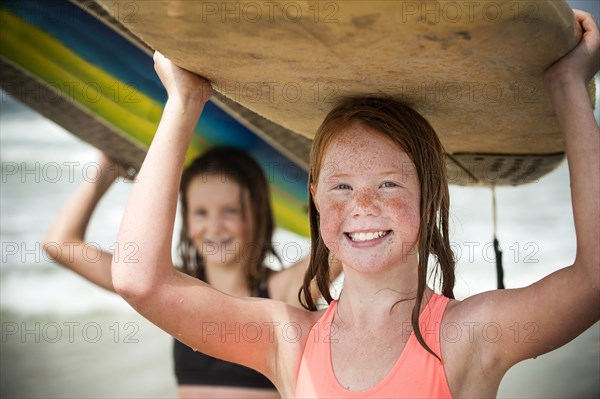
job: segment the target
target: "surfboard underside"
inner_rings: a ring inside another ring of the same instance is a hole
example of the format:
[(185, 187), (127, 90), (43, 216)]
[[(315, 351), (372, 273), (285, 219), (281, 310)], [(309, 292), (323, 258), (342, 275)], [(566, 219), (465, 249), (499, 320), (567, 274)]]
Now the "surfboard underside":
[[(15, 3), (3, 5), (3, 41), (1, 60), (2, 88), (13, 96), (121, 162), (139, 169), (157, 125), (165, 98), (151, 66), (151, 46), (163, 52), (182, 66), (209, 77), (211, 69), (197, 56), (206, 45), (217, 48), (211, 58), (218, 58), (219, 48), (228, 47), (220, 39), (240, 27), (221, 21), (208, 38), (189, 27), (195, 12), (196, 24), (203, 30), (213, 26), (196, 2), (173, 2), (183, 7), (174, 11), (161, 1), (109, 2), (85, 0), (73, 2), (30, 2), (29, 9)], [(564, 160), (564, 149), (555, 119), (540, 86), (541, 67), (566, 52), (577, 41), (577, 33), (568, 17), (570, 10), (556, 6), (552, 10), (562, 42), (537, 66), (538, 74), (524, 80), (515, 68), (510, 83), (499, 78), (479, 79), (479, 85), (487, 90), (488, 100), (465, 102), (465, 88), (476, 88), (477, 80), (465, 85), (469, 78), (436, 80), (445, 73), (442, 65), (432, 74), (425, 74), (431, 82), (411, 82), (408, 75), (398, 82), (405, 97), (413, 92), (414, 98), (403, 98), (424, 114), (437, 129), (447, 150), (447, 169), (450, 183), (470, 186), (517, 185), (535, 182)], [(290, 101), (266, 105), (279, 106), (280, 115), (275, 115), (258, 101), (244, 103), (242, 86), (258, 82), (253, 64), (270, 73), (283, 69), (302, 74), (307, 72), (289, 60), (284, 62), (276, 58), (292, 52), (266, 46), (272, 42), (259, 30), (265, 26), (253, 23), (250, 38), (263, 40), (263, 55), (234, 46), (247, 61), (240, 64), (229, 58), (229, 63), (248, 75), (245, 82), (235, 72), (228, 83), (223, 77), (215, 77), (216, 89), (223, 91), (214, 99), (214, 116), (203, 122), (209, 127), (199, 126), (189, 157), (195, 156), (212, 145), (234, 145), (248, 149), (265, 164), (267, 173), (276, 171), (272, 185), (275, 209), (279, 225), (305, 235), (309, 232), (306, 220), (306, 174), (312, 135), (318, 122), (341, 94), (391, 94), (376, 88), (351, 89), (341, 85), (347, 71), (334, 67), (328, 68), (312, 55), (314, 48), (296, 55), (309, 59), (300, 65), (317, 64), (321, 73), (311, 80), (295, 75), (279, 80), (286, 83), (289, 96), (298, 82), (305, 91), (313, 90), (312, 111)], [(84, 58), (92, 52), (98, 60), (114, 56), (104, 48), (129, 45), (137, 50), (120, 50), (124, 65), (114, 71), (98, 62), (95, 66), (111, 78), (90, 72), (58, 50), (52, 52), (43, 36), (61, 35), (39, 22), (43, 18), (69, 26), (71, 34), (78, 32), (93, 38), (84, 49), (80, 44), (63, 45), (76, 57)], [(423, 31), (422, 25), (416, 25), (422, 53), (440, 54), (457, 46), (472, 49), (474, 35), (484, 36), (490, 46), (495, 36), (480, 27), (486, 27), (480, 20), (479, 27), (454, 25), (451, 41), (444, 42), (442, 32)], [(371, 14), (352, 8), (343, 11), (341, 3), (330, 2), (338, 6), (338, 24), (326, 26), (338, 38), (343, 34), (348, 40), (377, 21), (377, 4), (372, 5)], [(105, 30), (90, 24), (82, 25), (78, 14), (69, 7), (82, 11), (115, 34), (109, 38)], [(435, 112), (452, 113), (461, 124), (446, 128)], [(59, 5), (72, 13), (54, 21), (47, 8)], [(525, 100), (533, 98), (543, 109), (527, 116), (528, 124), (522, 124), (523, 115), (531, 112)], [(499, 86), (513, 96), (498, 103), (492, 97)], [(305, 21), (301, 31), (316, 37), (321, 33)], [(331, 49), (325, 36), (316, 39), (318, 50)], [(483, 111), (501, 115), (502, 123), (488, 117)], [(247, 131), (255, 138), (242, 140), (239, 130)], [(351, 21), (354, 31), (344, 30), (344, 21)], [(311, 125), (299, 126), (294, 120), (307, 119)], [(451, 101), (458, 89), (462, 89), (460, 101)], [(247, 89), (245, 96), (256, 96), (258, 92)], [(401, 66), (397, 60), (383, 69)], [(330, 96), (332, 88), (331, 81), (336, 84), (335, 96)], [(275, 59), (264, 59), (270, 52), (276, 53)], [(73, 87), (82, 88), (81, 93), (69, 92)], [(363, 55), (365, 44), (354, 51)], [(98, 90), (102, 95), (99, 100), (94, 97)], [(305, 7), (309, 2), (293, 2)], [(519, 107), (515, 117), (509, 112)], [(235, 2), (242, 7), (250, 2)], [(193, 34), (202, 39), (189, 40)], [(336, 53), (336, 60), (344, 58)]]

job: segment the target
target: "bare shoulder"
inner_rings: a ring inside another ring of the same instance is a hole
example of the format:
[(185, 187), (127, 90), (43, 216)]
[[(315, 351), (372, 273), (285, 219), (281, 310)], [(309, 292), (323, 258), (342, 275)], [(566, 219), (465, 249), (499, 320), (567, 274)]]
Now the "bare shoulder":
[(463, 300), (450, 299), (448, 303), (442, 320), (441, 331), (442, 344), (457, 343), (456, 347), (463, 351), (462, 355), (472, 354), (475, 349), (480, 346), (501, 341), (505, 336), (508, 328), (506, 315), (501, 314), (507, 308), (504, 302), (512, 300), (511, 295), (507, 295), (509, 290), (502, 291), (494, 290), (474, 295)]
[(492, 321), (491, 314), (493, 307), (493, 295), (479, 294), (461, 301), (452, 299), (448, 302), (440, 327), (440, 342), (445, 372), (452, 395), (458, 397), (474, 396), (479, 397), (495, 397), (501, 380), (506, 370), (494, 366), (494, 361), (485, 343), (497, 342), (499, 337), (503, 333), (501, 325)]
[(289, 269), (283, 269), (283, 270), (272, 272), (268, 280), (268, 285), (270, 297), (277, 300), (283, 300), (283, 294), (285, 291), (290, 273)]
[(305, 272), (309, 262), (308, 258), (305, 258), (283, 270), (272, 273), (269, 278), (268, 285), (269, 291), (271, 298), (291, 304), (295, 306), (300, 306), (298, 299), (298, 292), (302, 284)]
[(584, 306), (580, 304), (594, 303), (598, 298), (597, 278), (584, 266), (576, 264), (556, 271), (527, 287), (490, 291), (475, 295), (462, 301), (451, 301), (443, 318), (441, 328), (441, 342), (449, 383), (458, 386), (467, 386), (470, 380), (475, 388), (483, 379), (493, 386), (486, 392), (468, 392), (484, 397), (495, 388), (508, 369), (520, 361), (539, 356), (565, 344), (574, 338), (598, 320), (600, 313), (597, 307)]
[(297, 376), (297, 371), (301, 361), (305, 346), (309, 338), (311, 330), (325, 311), (318, 311), (312, 312), (290, 305), (277, 301), (271, 301), (274, 308), (273, 329), (273, 333), (279, 335), (275, 338), (278, 343), (277, 363), (271, 368), (274, 372), (274, 376), (273, 380), (283, 397), (293, 397), (295, 392), (295, 387)]
[(309, 311), (305, 309), (290, 305), (280, 301), (272, 300), (268, 300), (273, 322), (274, 330), (279, 334), (277, 341), (283, 345), (293, 344), (291, 347), (300, 346), (302, 351), (312, 328), (318, 321), (325, 311)]
[(444, 322), (462, 322), (477, 321), (475, 320), (467, 320), (479, 316), (477, 315), (485, 311), (485, 309), (490, 298), (488, 297), (495, 291), (491, 291), (471, 296), (462, 300), (450, 299), (447, 305), (443, 318)]

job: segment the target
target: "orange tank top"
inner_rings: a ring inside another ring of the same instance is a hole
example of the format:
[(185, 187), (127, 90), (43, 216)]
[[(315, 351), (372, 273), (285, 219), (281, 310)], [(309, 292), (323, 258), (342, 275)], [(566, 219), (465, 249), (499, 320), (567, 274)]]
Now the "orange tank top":
[[(386, 377), (368, 390), (356, 392), (347, 390), (339, 384), (334, 374), (331, 361), (330, 338), (330, 330), (338, 301), (333, 301), (327, 311), (311, 329), (300, 364), (296, 388), (296, 398), (303, 398), (451, 398), (443, 364), (420, 345), (413, 333), (411, 333), (405, 347), (391, 370)], [(437, 354), (441, 356), (440, 343), (440, 327), (443, 314), (449, 299), (434, 293), (419, 317), (420, 330), (427, 345)]]

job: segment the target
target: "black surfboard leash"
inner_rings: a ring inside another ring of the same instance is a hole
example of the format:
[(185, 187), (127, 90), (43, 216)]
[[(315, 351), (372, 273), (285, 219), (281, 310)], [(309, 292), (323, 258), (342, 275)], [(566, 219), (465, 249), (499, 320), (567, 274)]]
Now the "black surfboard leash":
[(505, 289), (504, 280), (504, 274), (502, 260), (502, 251), (499, 242), (497, 238), (497, 205), (495, 185), (492, 185), (491, 189), (492, 191), (492, 197), (493, 219), (493, 240), (495, 256), (496, 264), (497, 286), (498, 289)]

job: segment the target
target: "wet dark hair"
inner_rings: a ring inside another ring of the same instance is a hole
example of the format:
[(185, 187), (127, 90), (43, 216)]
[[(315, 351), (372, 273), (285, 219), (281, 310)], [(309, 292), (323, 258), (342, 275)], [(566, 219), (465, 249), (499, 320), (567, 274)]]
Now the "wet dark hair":
[[(435, 131), (425, 118), (410, 107), (400, 102), (387, 98), (350, 98), (343, 101), (328, 114), (318, 130), (311, 149), (309, 183), (316, 188), (324, 157), (329, 145), (341, 131), (355, 123), (359, 123), (380, 133), (391, 140), (410, 157), (416, 169), (420, 187), (420, 222), (417, 245), (418, 257), (418, 284), (411, 322), (417, 341), (430, 353), (439, 358), (425, 343), (419, 327), (419, 315), (427, 280), (427, 268), (430, 255), (436, 260), (432, 272), (444, 296), (454, 298), (453, 289), (455, 282), (455, 260), (450, 246), (448, 234), (449, 214), (449, 196), (443, 147)], [(307, 310), (317, 310), (310, 288), (315, 282), (321, 294), (329, 304), (332, 300), (329, 289), (330, 283), (329, 262), (330, 252), (321, 238), (319, 230), (319, 213), (316, 208), (313, 196), (309, 192), (309, 212), (311, 236), (311, 248), (310, 261), (299, 296), (300, 301)]]
[(249, 290), (253, 295), (257, 295), (259, 291), (266, 284), (271, 270), (264, 265), (265, 258), (270, 254), (279, 259), (273, 248), (272, 239), (274, 224), (270, 203), (269, 188), (264, 174), (260, 166), (250, 155), (239, 149), (223, 147), (216, 147), (208, 151), (196, 159), (187, 167), (182, 176), (180, 187), (180, 196), (182, 219), (182, 225), (178, 250), (182, 262), (181, 270), (187, 274), (206, 281), (205, 264), (203, 256), (190, 240), (187, 217), (189, 208), (187, 194), (190, 183), (199, 176), (217, 174), (223, 179), (232, 179), (241, 189), (240, 203), (244, 219), (251, 227), (249, 244), (243, 250), (247, 255), (248, 262), (245, 266), (245, 275)]

